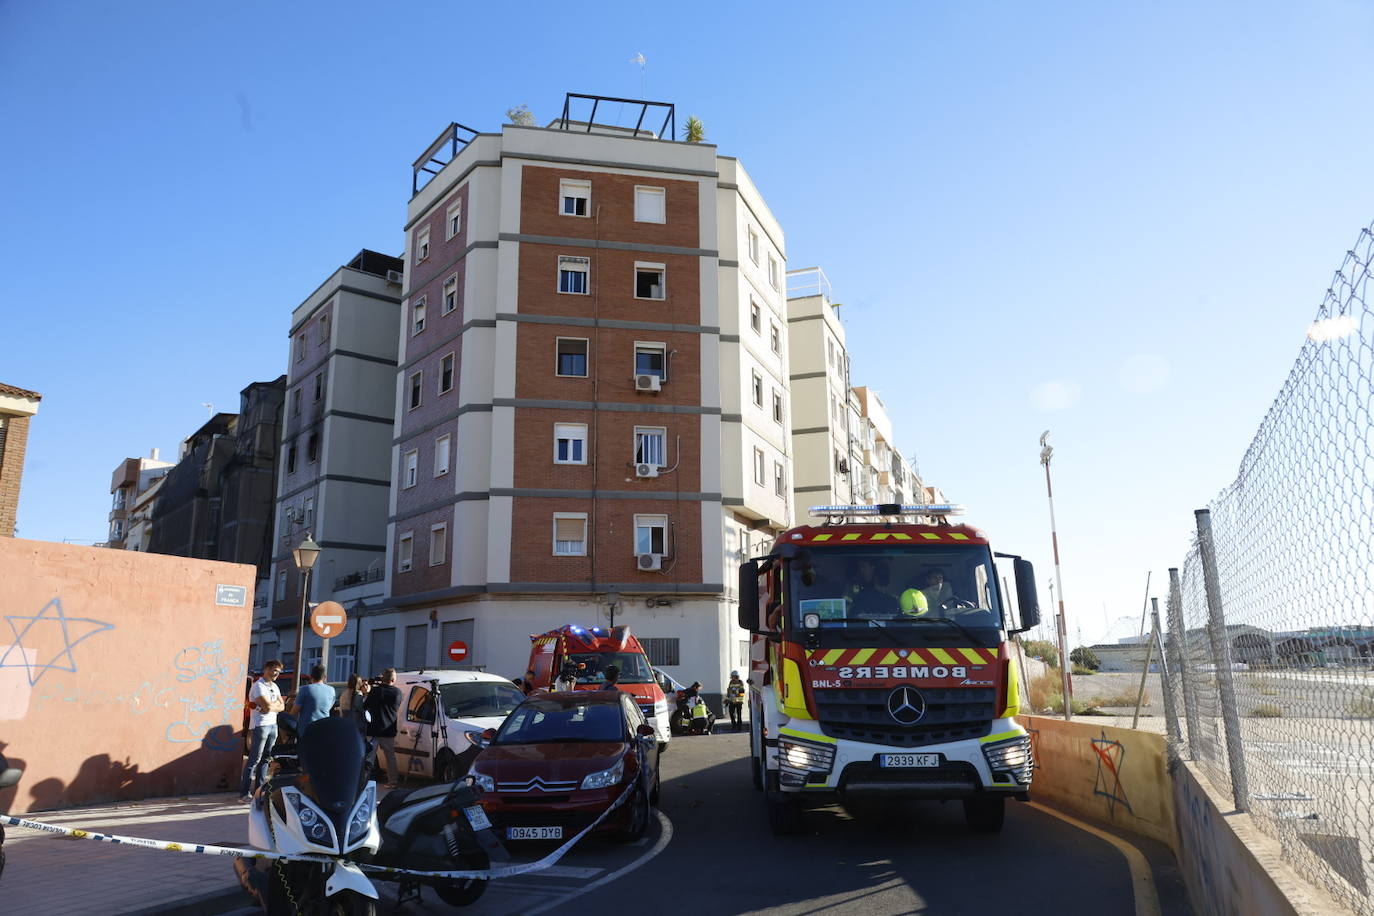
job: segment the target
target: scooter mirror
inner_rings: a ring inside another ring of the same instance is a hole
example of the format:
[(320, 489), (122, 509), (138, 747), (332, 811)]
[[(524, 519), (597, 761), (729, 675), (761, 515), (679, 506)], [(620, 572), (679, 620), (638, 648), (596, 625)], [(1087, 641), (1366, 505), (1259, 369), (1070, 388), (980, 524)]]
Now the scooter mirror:
[(17, 784), (22, 776), (23, 771), (16, 768), (8, 768), (0, 772), (0, 789), (8, 788)]
[(653, 727), (647, 724), (642, 724), (636, 727), (636, 734), (641, 737), (654, 737), (656, 733)]

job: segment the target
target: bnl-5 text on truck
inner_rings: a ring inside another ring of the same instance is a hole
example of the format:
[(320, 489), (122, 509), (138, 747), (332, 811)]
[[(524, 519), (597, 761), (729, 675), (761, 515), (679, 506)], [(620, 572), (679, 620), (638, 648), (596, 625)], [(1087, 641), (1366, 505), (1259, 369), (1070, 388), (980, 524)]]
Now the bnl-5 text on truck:
[[(982, 531), (947, 521), (963, 507), (923, 505), (816, 506), (810, 511), (824, 522), (783, 531), (768, 555), (740, 565), (739, 624), (753, 634), (750, 680), (752, 770), (756, 787), (764, 791), (770, 825), (777, 834), (802, 830), (803, 802), (809, 797), (847, 800), (960, 799), (969, 825), (982, 832), (1000, 831), (1007, 797), (1027, 800), (1032, 771), (1030, 736), (1015, 718), (1019, 711), (1018, 672), (1009, 637), (1040, 622), (1031, 563), (1009, 554), (995, 554)], [(1012, 561), (1020, 621), (1013, 621), (995, 557)]]

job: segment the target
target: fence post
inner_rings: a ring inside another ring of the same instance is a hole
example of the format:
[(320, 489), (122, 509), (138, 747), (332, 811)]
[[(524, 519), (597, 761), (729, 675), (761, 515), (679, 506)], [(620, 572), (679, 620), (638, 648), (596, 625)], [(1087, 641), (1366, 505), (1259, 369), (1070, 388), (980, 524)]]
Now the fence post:
[(1169, 658), (1164, 645), (1164, 632), (1161, 626), (1157, 598), (1151, 598), (1153, 637), (1157, 643), (1160, 659), (1160, 682), (1166, 721), (1166, 730), (1171, 756), (1177, 756), (1181, 737), (1175, 702), (1170, 682), (1175, 675), (1174, 661)]
[(1238, 709), (1235, 696), (1230, 644), (1225, 629), (1225, 621), (1214, 545), (1210, 509), (1195, 510), (1195, 516), (1209, 617), (1209, 635), (1216, 672), (1219, 696), (1226, 740), (1234, 803), (1238, 811), (1248, 811), (1248, 787)]
[(1169, 568), (1169, 596), (1167, 604), (1170, 637), (1169, 643), (1171, 655), (1170, 668), (1178, 672), (1184, 698), (1184, 720), (1187, 724), (1189, 756), (1194, 761), (1200, 760), (1198, 709), (1191, 679), (1189, 646), (1182, 611), (1181, 583), (1178, 568)]

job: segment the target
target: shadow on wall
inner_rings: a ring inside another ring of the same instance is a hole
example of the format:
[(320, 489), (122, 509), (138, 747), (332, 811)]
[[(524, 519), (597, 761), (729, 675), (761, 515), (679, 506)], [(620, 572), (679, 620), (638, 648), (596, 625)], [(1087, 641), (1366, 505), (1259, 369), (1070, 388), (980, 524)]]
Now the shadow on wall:
[[(218, 791), (228, 791), (236, 786), (241, 770), (242, 758), (228, 755), (221, 748), (229, 744), (243, 745), (231, 726), (221, 725), (206, 732), (197, 749), (151, 771), (141, 772), (138, 765), (113, 759), (107, 754), (90, 755), (81, 765), (75, 778), (68, 783), (52, 777), (32, 784), (23, 777), (16, 786), (0, 790), (0, 812), (14, 811), (16, 798), (28, 797), (27, 811), (49, 810), (118, 801), (189, 794), (193, 791), (204, 791), (212, 778)], [(11, 766), (27, 770), (24, 759), (11, 755), (6, 744), (0, 742), (0, 753), (4, 753)]]

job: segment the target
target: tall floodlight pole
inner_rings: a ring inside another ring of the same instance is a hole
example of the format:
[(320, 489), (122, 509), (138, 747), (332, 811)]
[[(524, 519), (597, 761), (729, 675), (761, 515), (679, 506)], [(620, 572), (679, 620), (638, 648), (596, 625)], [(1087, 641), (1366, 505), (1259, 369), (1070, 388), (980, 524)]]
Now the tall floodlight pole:
[(1061, 570), (1054, 510), (1050, 466), (1053, 450), (1047, 441), (1050, 433), (1047, 429), (1041, 436), (1039, 442), (1041, 446), (1040, 459), (1045, 471), (1050, 516), (1053, 552), (1055, 568), (1055, 579), (1057, 586), (1057, 630), (1061, 661), (1062, 693), (1064, 704), (1064, 718), (1071, 721), (1072, 709), (1072, 696), (1064, 605)]

